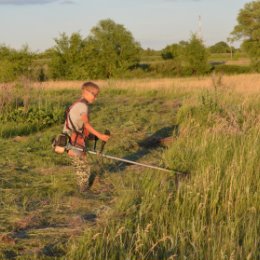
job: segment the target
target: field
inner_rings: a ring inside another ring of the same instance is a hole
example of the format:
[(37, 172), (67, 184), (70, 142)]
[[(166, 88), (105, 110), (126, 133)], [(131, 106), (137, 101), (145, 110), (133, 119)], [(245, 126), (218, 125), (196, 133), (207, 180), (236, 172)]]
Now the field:
[[(55, 155), (51, 148), (51, 139), (62, 130), (65, 108), (79, 96), (79, 87), (82, 82), (49, 82), (38, 84), (26, 81), (0, 86), (0, 152), (0, 259), (39, 260), (58, 259), (78, 260), (87, 259), (118, 259), (141, 260), (173, 259), (206, 260), (259, 259), (260, 231), (260, 190), (260, 77), (257, 73), (248, 75), (171, 79), (98, 81), (103, 90), (91, 110), (91, 122), (100, 132), (110, 128), (112, 135), (104, 150), (107, 154), (177, 170), (186, 174), (168, 173), (122, 164), (92, 156), (91, 160), (100, 167), (102, 177), (99, 183), (95, 183), (92, 191), (82, 194), (78, 190), (73, 168), (67, 155)], [(172, 136), (172, 142), (162, 145), (152, 140)]]
[[(237, 52), (232, 54), (228, 53), (209, 53), (209, 62), (223, 62), (228, 65), (235, 65), (246, 66), (250, 65), (250, 60), (248, 56), (244, 53), (241, 53)], [(159, 53), (156, 55), (145, 56), (141, 57), (141, 63), (144, 64), (153, 64), (166, 62), (168, 61), (163, 60), (163, 59), (160, 53)]]

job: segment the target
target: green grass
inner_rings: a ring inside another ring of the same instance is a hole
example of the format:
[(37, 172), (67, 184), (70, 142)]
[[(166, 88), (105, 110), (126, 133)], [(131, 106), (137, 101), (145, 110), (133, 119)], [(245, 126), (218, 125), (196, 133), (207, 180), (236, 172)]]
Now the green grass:
[[(103, 188), (109, 189), (100, 193), (89, 193), (83, 196), (78, 193), (75, 179), (69, 159), (64, 155), (60, 156), (53, 154), (50, 148), (50, 139), (62, 129), (62, 125), (52, 126), (23, 138), (0, 138), (1, 165), (0, 174), (0, 232), (5, 235), (0, 237), (0, 259), (75, 259), (218, 259), (258, 259), (260, 221), (258, 217), (260, 212), (259, 202), (260, 142), (260, 95), (244, 97), (217, 87), (211, 90), (198, 92), (156, 91), (105, 89), (93, 107), (91, 120), (96, 128), (103, 131), (108, 127), (113, 134), (106, 148), (106, 153), (121, 157), (126, 157), (164, 167), (177, 169), (190, 173), (184, 176), (143, 169), (135, 166), (123, 167), (106, 160), (101, 164), (105, 171)], [(141, 141), (155, 133), (165, 133), (168, 127), (174, 136), (173, 125), (179, 125), (179, 135), (169, 148), (149, 148), (140, 146)], [(71, 101), (77, 96), (77, 91), (44, 92), (46, 102), (51, 104), (57, 100), (62, 100), (59, 106)], [(85, 214), (93, 214), (98, 217), (95, 222), (81, 220)], [(175, 107), (176, 100), (183, 104), (179, 107)]]

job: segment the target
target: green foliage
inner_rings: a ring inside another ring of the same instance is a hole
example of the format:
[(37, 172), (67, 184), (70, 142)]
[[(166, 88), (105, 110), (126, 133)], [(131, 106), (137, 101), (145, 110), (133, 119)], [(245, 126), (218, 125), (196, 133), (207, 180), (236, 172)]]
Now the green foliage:
[(55, 92), (52, 92), (52, 96), (48, 96), (50, 92), (46, 92), (32, 89), (28, 89), (28, 86), (21, 85), (17, 85), (12, 89), (1, 89), (0, 94), (0, 120), (2, 123), (0, 126), (0, 137), (9, 137), (17, 135), (26, 135), (38, 131), (56, 124), (64, 123), (65, 110), (68, 105), (66, 97), (66, 91), (64, 91), (62, 101), (61, 98), (56, 96)]
[(84, 52), (85, 44), (86, 44), (82, 37), (79, 33), (73, 33), (70, 37), (63, 33), (59, 37), (55, 39), (56, 45), (50, 52), (50, 56), (51, 58), (49, 66), (50, 66), (50, 73), (54, 79), (80, 79), (87, 78), (87, 74), (85, 67), (85, 63), (87, 58)]
[(87, 57), (86, 62), (86, 69), (90, 78), (109, 78), (119, 76), (131, 66), (139, 62), (140, 56), (140, 45), (134, 39), (131, 33), (121, 24), (117, 24), (110, 19), (106, 20), (101, 20), (98, 25), (92, 28), (90, 36), (87, 39), (85, 51)]
[[(242, 47), (248, 54), (251, 58), (252, 65), (258, 73), (259, 71), (260, 73), (260, 39), (260, 35), (258, 40), (251, 41), (253, 40), (245, 40), (242, 45)], [(259, 30), (260, 32), (260, 27)]]
[(180, 45), (178, 44), (167, 45), (162, 51), (161, 54), (163, 58), (163, 59), (167, 60), (168, 59), (174, 59), (180, 55)]
[(249, 3), (245, 4), (244, 8), (240, 10), (237, 19), (238, 24), (235, 27), (232, 33), (233, 40), (244, 39), (244, 41), (242, 45), (243, 49), (247, 52), (251, 59), (253, 65), (257, 71), (260, 71), (260, 21), (259, 23), (260, 17), (260, 1), (256, 0)]
[(158, 63), (152, 64), (151, 63), (150, 70), (153, 74), (154, 72), (154, 75), (167, 76), (177, 76), (179, 73), (181, 69), (179, 64), (177, 61), (173, 60), (168, 60), (170, 61)]
[(99, 21), (98, 25), (92, 28), (90, 36), (85, 39), (78, 33), (74, 33), (70, 36), (68, 36), (64, 33), (60, 35), (60, 38), (55, 39), (56, 45), (50, 52), (51, 61), (50, 62), (50, 69), (53, 79), (66, 79), (107, 78), (119, 76), (131, 66), (139, 62), (140, 47), (138, 43), (134, 41), (132, 34), (123, 27), (125, 26), (116, 23), (110, 19)]
[[(197, 36), (193, 34), (189, 42), (182, 41), (177, 44), (168, 45), (164, 48), (161, 53), (162, 57), (166, 60), (170, 59), (170, 60), (174, 59), (174, 68), (170, 70), (172, 72), (167, 75), (178, 75), (182, 76), (193, 75), (205, 74), (209, 72), (208, 59), (208, 54), (206, 49), (204, 45), (201, 40), (196, 37)], [(158, 65), (159, 70), (163, 75), (165, 70), (164, 67), (168, 68), (166, 62), (163, 67), (161, 65), (162, 70), (161, 71)]]
[[(226, 42), (220, 41), (222, 42), (219, 42), (211, 46), (209, 49), (211, 53), (230, 53), (231, 51), (230, 47)], [(234, 48), (232, 47), (233, 48), (233, 52), (234, 52)]]
[(181, 41), (177, 44), (174, 44), (166, 46), (161, 52), (162, 57), (164, 60), (173, 59), (177, 67), (179, 67), (179, 69), (184, 66), (185, 52), (187, 47), (189, 43), (185, 41)]
[[(35, 81), (43, 82), (49, 79), (79, 80), (113, 78), (132, 78), (186, 76), (208, 74), (210, 70), (208, 63), (208, 54), (203, 42), (198, 39), (193, 34), (189, 42), (184, 41), (166, 46), (163, 50), (157, 51), (150, 49), (142, 49), (131, 33), (123, 25), (115, 23), (112, 19), (100, 20), (97, 25), (93, 27), (89, 36), (85, 38), (79, 33), (73, 33), (69, 35), (62, 33), (55, 40), (55, 46), (42, 53), (32, 53), (26, 46), (20, 50), (15, 50), (4, 46), (0, 46), (0, 82), (10, 82), (22, 77)], [(246, 38), (242, 46), (250, 56), (256, 69), (259, 67), (259, 50), (258, 23), (254, 24), (254, 19), (258, 19), (257, 9), (259, 4), (254, 2), (244, 12), (242, 9), (238, 20), (241, 24), (236, 27), (233, 33), (237, 38), (242, 37)], [(219, 42), (209, 48), (209, 51), (214, 54), (219, 54), (216, 59), (230, 59), (223, 55), (229, 53), (230, 49), (226, 42)], [(240, 69), (231, 68), (230, 70), (244, 73), (246, 70), (244, 67)], [(244, 29), (250, 24), (252, 30)], [(220, 72), (227, 68), (219, 68)], [(236, 50), (232, 46), (232, 53)], [(232, 43), (234, 39), (228, 39)], [(247, 17), (252, 17), (252, 21)], [(252, 37), (248, 35), (252, 32)]]
[(15, 78), (14, 69), (14, 65), (11, 60), (5, 59), (0, 61), (0, 82), (9, 82), (14, 80)]
[(0, 115), (0, 119), (3, 124), (0, 128), (0, 137), (9, 137), (19, 135), (27, 135), (32, 133), (43, 129), (58, 123), (62, 123), (64, 119), (64, 108), (47, 107), (49, 109), (40, 109), (36, 107), (31, 107), (26, 113), (23, 107), (18, 107), (20, 108), (14, 110), (6, 115)]
[(208, 70), (209, 72), (208, 59), (208, 55), (207, 50), (204, 45), (202, 41), (196, 37), (197, 36), (193, 34), (188, 44), (185, 49), (184, 56), (184, 58), (187, 64), (187, 67), (191, 69), (193, 75), (194, 74), (205, 74)]
[(33, 55), (27, 46), (24, 47), (20, 50), (15, 50), (4, 46), (0, 46), (0, 82), (9, 82), (15, 80), (19, 77), (23, 75), (28, 76), (26, 77), (31, 77), (33, 69), (32, 67)]

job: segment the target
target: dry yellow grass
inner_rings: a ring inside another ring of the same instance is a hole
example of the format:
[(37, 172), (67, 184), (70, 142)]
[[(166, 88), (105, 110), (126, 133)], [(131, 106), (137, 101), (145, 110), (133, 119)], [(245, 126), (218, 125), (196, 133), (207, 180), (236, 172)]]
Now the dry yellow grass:
[[(152, 79), (140, 79), (118, 80), (96, 80), (95, 82), (101, 86), (101, 88), (109, 88), (109, 87), (125, 89), (126, 88), (145, 90), (161, 89), (169, 91), (180, 90), (188, 91), (190, 90), (209, 89), (213, 87), (213, 82), (215, 78), (216, 81), (219, 76), (206, 76), (204, 77), (174, 78)], [(240, 93), (251, 94), (260, 93), (260, 74), (243, 74), (239, 75), (234, 75), (230, 76), (226, 75), (221, 76), (221, 85), (227, 89), (236, 91)], [(50, 81), (42, 83), (33, 83), (33, 86), (37, 88), (50, 89), (67, 89), (80, 88), (82, 81)], [(4, 84), (0, 84), (0, 88), (5, 85)]]

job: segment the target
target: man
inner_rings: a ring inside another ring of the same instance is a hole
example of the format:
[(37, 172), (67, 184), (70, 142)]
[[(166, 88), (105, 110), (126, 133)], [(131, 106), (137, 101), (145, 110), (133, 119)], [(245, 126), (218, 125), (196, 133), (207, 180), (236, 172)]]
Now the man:
[(75, 148), (85, 148), (85, 143), (90, 134), (95, 136), (102, 141), (107, 142), (110, 136), (101, 133), (94, 129), (89, 120), (89, 106), (87, 105), (94, 103), (101, 89), (95, 83), (91, 82), (86, 82), (81, 86), (82, 92), (81, 98), (72, 104), (67, 111), (66, 120), (64, 126), (63, 132), (69, 135), (72, 148), (68, 151), (68, 155), (72, 158), (73, 165), (75, 166), (77, 179), (79, 186), (81, 192), (87, 191), (92, 185), (96, 175), (96, 173), (91, 174), (90, 169), (90, 162), (87, 157), (85, 152), (80, 151)]

